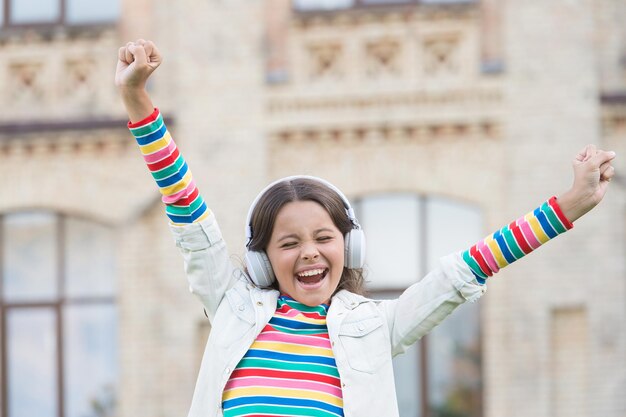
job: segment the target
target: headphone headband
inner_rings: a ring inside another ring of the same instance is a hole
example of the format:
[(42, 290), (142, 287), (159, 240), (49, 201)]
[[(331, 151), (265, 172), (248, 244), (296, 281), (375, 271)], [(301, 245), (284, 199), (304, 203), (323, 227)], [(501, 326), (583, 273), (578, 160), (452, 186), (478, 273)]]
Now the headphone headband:
[(249, 209), (246, 221), (246, 246), (248, 246), (252, 240), (253, 234), (251, 222), (252, 218), (252, 214), (258, 202), (269, 189), (280, 183), (300, 179), (309, 179), (320, 183), (326, 186), (335, 192), (342, 200), (347, 214), (355, 229), (361, 229), (353, 210), (346, 196), (335, 186), (329, 182), (321, 178), (308, 175), (295, 175), (282, 178), (275, 181), (266, 186), (256, 197), (253, 201)]

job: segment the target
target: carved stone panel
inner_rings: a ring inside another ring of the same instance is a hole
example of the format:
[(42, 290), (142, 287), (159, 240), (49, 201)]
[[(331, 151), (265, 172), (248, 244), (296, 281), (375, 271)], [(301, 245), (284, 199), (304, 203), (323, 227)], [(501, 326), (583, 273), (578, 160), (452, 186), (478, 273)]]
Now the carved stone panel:
[(426, 37), (423, 41), (422, 45), (423, 49), (423, 67), (424, 75), (428, 77), (455, 76), (459, 74), (460, 70), (460, 39), (458, 35), (439, 35)]
[(309, 64), (308, 66), (310, 80), (331, 79), (340, 79), (343, 75), (342, 61), (343, 55), (343, 46), (338, 42), (329, 42), (325, 43), (309, 44), (308, 49)]
[(383, 38), (378, 40), (366, 42), (364, 46), (365, 54), (365, 60), (364, 64), (367, 77), (372, 78), (378, 78), (392, 76), (396, 76), (400, 74), (402, 70), (401, 63), (401, 51), (402, 47), (399, 40), (388, 38)]

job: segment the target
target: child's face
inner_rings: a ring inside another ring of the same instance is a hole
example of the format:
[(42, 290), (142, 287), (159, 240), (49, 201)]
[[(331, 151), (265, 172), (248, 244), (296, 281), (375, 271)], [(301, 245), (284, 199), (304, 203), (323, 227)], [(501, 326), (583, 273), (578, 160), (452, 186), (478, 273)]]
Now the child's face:
[(309, 306), (315, 306), (328, 302), (338, 286), (344, 268), (344, 237), (332, 220), (328, 212), (318, 203), (310, 201), (294, 201), (286, 204), (278, 213), (270, 241), (266, 251), (278, 282), (280, 291), (287, 294), (299, 302)]

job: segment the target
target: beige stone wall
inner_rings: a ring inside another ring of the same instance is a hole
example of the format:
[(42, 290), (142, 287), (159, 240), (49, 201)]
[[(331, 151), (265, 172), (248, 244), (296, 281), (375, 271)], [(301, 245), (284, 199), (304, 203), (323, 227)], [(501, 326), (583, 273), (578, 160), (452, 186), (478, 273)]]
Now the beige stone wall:
[[(623, 297), (624, 256), (623, 245), (612, 240), (617, 230), (623, 242), (623, 190), (613, 188), (602, 208), (577, 222), (575, 230), (503, 274), (488, 304), (488, 317), (499, 317), (492, 322), (487, 321), (489, 359), (487, 384), (489, 415), (551, 415), (551, 410), (562, 409), (561, 398), (550, 390), (551, 373), (550, 309), (582, 305), (590, 318), (589, 353), (584, 358), (592, 372), (588, 389), (578, 393), (589, 406), (587, 410), (578, 410), (579, 415), (618, 415), (614, 390), (616, 380), (623, 377), (624, 368)], [(598, 59), (594, 45), (597, 23), (594, 19), (594, 2), (552, 2), (529, 1), (509, 3), (506, 17), (507, 61), (506, 93), (508, 110), (505, 123), (506, 149), (508, 171), (506, 199), (502, 203), (501, 219), (510, 218), (522, 207), (532, 207), (534, 199), (560, 191), (569, 185), (571, 174), (565, 168), (576, 151), (588, 143), (603, 144), (601, 133), (601, 112), (598, 98), (600, 89), (597, 67)], [(615, 336), (611, 342), (602, 342), (601, 327)], [(567, 15), (567, 24), (560, 20)]]
[[(0, 177), (12, 180), (0, 192), (0, 211), (39, 207), (79, 214), (107, 223), (119, 232), (120, 384), (119, 416), (180, 416), (187, 412), (199, 364), (199, 347), (208, 330), (200, 304), (188, 293), (180, 260), (168, 232), (159, 197), (127, 132), (123, 129), (124, 113), (111, 82), (117, 46), (137, 36), (156, 40), (166, 59), (149, 86), (155, 102), (171, 120), (170, 126), (235, 256), (242, 254), (245, 215), (252, 198), (271, 179), (300, 172), (329, 178), (351, 198), (387, 190), (444, 195), (477, 204), (484, 212), (485, 234), (505, 224), (571, 184), (570, 159), (586, 142), (618, 151), (618, 173), (626, 168), (626, 105), (599, 102), (600, 92), (617, 92), (624, 88), (624, 70), (617, 62), (624, 49), (623, 29), (616, 18), (625, 12), (620, 0), (506, 2), (506, 7), (489, 14), (494, 29), (483, 30), (484, 15), (474, 6), (395, 9), (301, 16), (267, 8), (289, 5), (282, 1), (166, 1), (124, 0), (120, 28), (71, 36), (6, 38), (0, 44), (1, 125), (0, 144)], [(626, 385), (625, 230), (626, 181), (616, 181), (603, 205), (576, 225), (576, 229), (505, 271), (491, 282), (488, 295), (482, 301), (486, 417), (552, 416), (553, 410), (568, 410), (561, 400), (576, 391), (586, 406), (578, 415), (616, 417), (626, 414), (623, 392)], [(563, 359), (571, 339), (587, 343), (577, 354), (585, 374), (586, 391), (573, 385), (554, 387), (555, 380), (567, 382)], [(33, 123), (96, 120), (114, 121), (94, 130), (59, 128), (52, 132), (32, 130)], [(495, 76), (480, 71), (485, 56), (502, 56), (505, 71)], [(24, 122), (32, 127), (16, 134), (5, 126)], [(570, 320), (584, 327), (583, 333), (568, 333)], [(283, 74), (266, 84), (266, 69)], [(285, 24), (279, 31), (268, 30), (265, 21)], [(485, 42), (484, 34), (503, 37)]]

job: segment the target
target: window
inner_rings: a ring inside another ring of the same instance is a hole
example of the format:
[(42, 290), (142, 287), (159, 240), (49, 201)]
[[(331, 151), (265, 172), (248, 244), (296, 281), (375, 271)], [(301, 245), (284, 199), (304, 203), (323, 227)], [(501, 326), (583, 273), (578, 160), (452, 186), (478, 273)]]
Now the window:
[(330, 10), (334, 10), (347, 9), (353, 6), (355, 0), (294, 0), (293, 3), (294, 8), (299, 11), (311, 11)]
[[(447, 254), (465, 249), (482, 237), (481, 218), (480, 212), (474, 207), (444, 198), (422, 197), (411, 194), (383, 194), (364, 198), (356, 202), (355, 208), (367, 239), (366, 277), (372, 297), (381, 299), (396, 298), (405, 288), (418, 281), (430, 270), (436, 266), (438, 258)], [(482, 386), (478, 304), (467, 303), (463, 305), (406, 353), (393, 359), (400, 416), (405, 417), (477, 417), (482, 415)]]
[(295, 10), (304, 12), (309, 11), (326, 11), (346, 9), (357, 7), (396, 5), (414, 4), (437, 5), (472, 4), (477, 2), (477, 0), (293, 0), (293, 6)]
[(0, 25), (4, 27), (11, 26), (38, 25), (83, 25), (115, 22), (120, 14), (120, 0), (0, 0)]
[(113, 235), (110, 229), (95, 223), (47, 212), (22, 212), (0, 216), (0, 305), (1, 409), (3, 417), (90, 417), (111, 416), (114, 410), (117, 373), (117, 312), (114, 301), (115, 283), (115, 264)]

